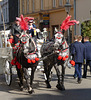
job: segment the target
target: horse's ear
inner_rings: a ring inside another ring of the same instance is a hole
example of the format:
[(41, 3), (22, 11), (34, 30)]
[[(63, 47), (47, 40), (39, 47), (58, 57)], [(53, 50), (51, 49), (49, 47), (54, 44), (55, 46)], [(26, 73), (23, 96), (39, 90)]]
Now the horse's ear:
[(40, 29), (36, 29), (36, 32), (39, 33), (40, 31)]
[(43, 28), (43, 32), (47, 32), (47, 29), (45, 28)]
[(55, 26), (55, 31), (54, 29), (55, 33), (59, 31), (58, 30)]

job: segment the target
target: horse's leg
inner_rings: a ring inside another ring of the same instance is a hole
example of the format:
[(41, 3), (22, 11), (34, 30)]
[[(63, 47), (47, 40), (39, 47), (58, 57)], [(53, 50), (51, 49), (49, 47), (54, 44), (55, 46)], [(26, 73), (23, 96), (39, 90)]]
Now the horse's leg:
[(30, 78), (29, 80), (30, 76), (28, 72), (28, 68), (23, 68), (24, 74), (24, 78), (25, 78), (28, 90), (28, 91), (31, 95), (32, 91), (32, 89), (30, 85)]
[[(65, 90), (64, 83), (64, 79), (65, 69), (63, 65), (62, 66), (62, 74), (60, 73), (59, 66), (57, 66), (57, 63), (54, 67), (56, 71), (58, 79), (58, 83), (56, 87), (60, 90)], [(61, 80), (61, 78), (62, 78), (62, 79)]]
[(46, 78), (45, 82), (47, 86), (47, 88), (51, 88), (49, 76), (50, 76), (50, 72), (52, 68), (51, 64), (50, 66), (44, 66), (44, 72), (46, 76)]
[(32, 87), (34, 77), (34, 73), (37, 67), (38, 66), (34, 67), (33, 67), (31, 71), (30, 82), (30, 86)]
[(21, 92), (22, 90), (23, 92), (23, 74), (22, 69), (18, 69), (16, 65), (16, 68), (18, 76), (20, 83), (19, 84)]

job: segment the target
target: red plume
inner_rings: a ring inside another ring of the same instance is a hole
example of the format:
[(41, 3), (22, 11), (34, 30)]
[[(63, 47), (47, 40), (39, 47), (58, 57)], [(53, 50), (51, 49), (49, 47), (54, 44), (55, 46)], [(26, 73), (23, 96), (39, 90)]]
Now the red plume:
[(28, 21), (30, 20), (34, 20), (34, 18), (32, 17), (26, 17), (24, 18), (22, 14), (19, 19), (17, 16), (16, 18), (20, 23), (20, 25), (21, 29), (25, 31), (26, 30), (28, 30)]
[(21, 18), (20, 24), (21, 28), (21, 29), (25, 31), (26, 30), (28, 30), (28, 24), (26, 20), (24, 18), (22, 14), (20, 18)]
[(21, 19), (22, 18), (17, 17), (16, 16), (16, 21), (17, 19), (20, 23)]
[(32, 17), (25, 17), (24, 19), (28, 22), (30, 20), (34, 20), (34, 18)]
[(60, 28), (61, 28), (61, 31), (64, 30), (66, 31), (70, 26), (77, 24), (79, 24), (79, 21), (73, 20), (70, 21), (71, 16), (68, 15), (64, 21), (63, 22)]

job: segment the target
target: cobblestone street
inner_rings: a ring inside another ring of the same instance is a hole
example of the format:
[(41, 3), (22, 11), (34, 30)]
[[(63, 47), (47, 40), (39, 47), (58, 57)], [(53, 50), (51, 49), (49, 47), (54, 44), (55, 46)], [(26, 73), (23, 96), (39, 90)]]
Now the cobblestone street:
[(91, 76), (89, 72), (88, 71), (88, 75), (87, 79), (82, 79), (82, 83), (80, 84), (77, 83), (77, 79), (75, 79), (73, 78), (74, 68), (68, 69), (67, 67), (66, 69), (65, 82), (65, 86), (66, 90), (65, 91), (61, 91), (57, 90), (56, 86), (57, 82), (57, 79), (54, 68), (53, 70), (53, 74), (51, 83), (52, 87), (51, 89), (47, 89), (44, 81), (44, 77), (42, 72), (38, 71), (36, 71), (35, 76), (34, 83), (33, 88), (34, 86), (35, 93), (34, 93), (31, 95), (28, 94), (25, 88), (23, 92), (22, 93), (19, 89), (17, 75), (13, 75), (13, 78), (11, 86), (7, 86), (4, 79), (4, 75), (0, 75), (0, 99), (3, 100), (90, 100), (91, 98)]

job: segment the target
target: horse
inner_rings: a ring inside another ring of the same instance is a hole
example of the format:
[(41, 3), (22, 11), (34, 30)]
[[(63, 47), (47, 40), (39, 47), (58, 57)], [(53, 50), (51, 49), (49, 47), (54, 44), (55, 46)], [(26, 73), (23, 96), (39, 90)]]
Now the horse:
[[(55, 38), (54, 41), (48, 41), (43, 44), (41, 48), (41, 56), (45, 58), (44, 60), (43, 58), (44, 72), (46, 76), (45, 81), (45, 82), (47, 86), (47, 88), (51, 88), (50, 81), (50, 74), (51, 70), (53, 67), (53, 65), (55, 69), (57, 74), (58, 80), (58, 82), (56, 86), (59, 90), (65, 90), (64, 83), (65, 68), (67, 65), (70, 69), (72, 66), (71, 61), (69, 55), (69, 48), (65, 38), (63, 34), (61, 34), (63, 33), (59, 31), (55, 34)], [(58, 65), (61, 65), (62, 69), (61, 68), (62, 74), (60, 71), (60, 66)]]
[[(14, 66), (14, 64), (17, 66), (18, 72), (17, 71), (20, 82), (19, 85), (22, 91), (23, 89), (23, 80), (22, 73), (20, 71), (21, 67), (23, 70), (24, 78), (25, 78), (28, 90), (28, 91), (30, 94), (34, 92), (33, 88), (32, 87), (34, 77), (34, 73), (37, 67), (39, 58), (38, 57), (37, 53), (36, 52), (36, 46), (34, 41), (31, 36), (27, 34), (24, 32), (23, 32), (20, 37), (19, 39), (19, 43), (17, 43), (13, 49), (14, 49), (13, 55), (14, 57), (13, 61), (11, 62)], [(29, 73), (30, 71), (28, 70), (31, 70), (31, 73)]]

